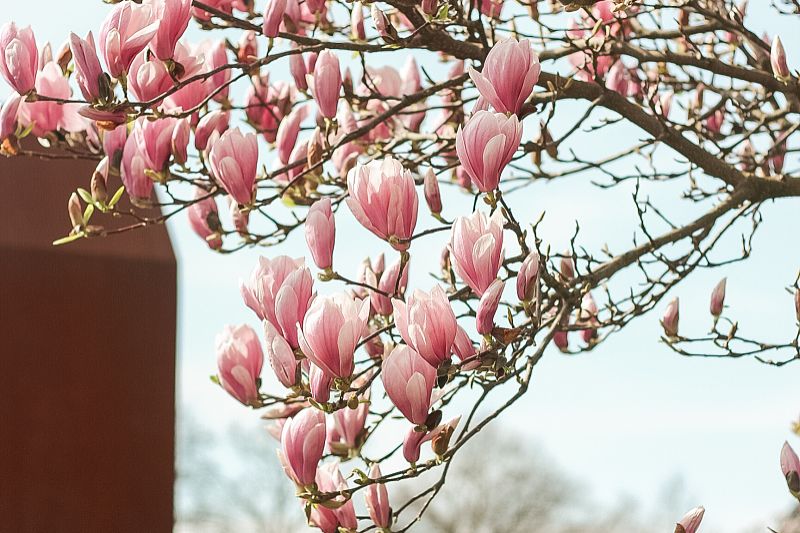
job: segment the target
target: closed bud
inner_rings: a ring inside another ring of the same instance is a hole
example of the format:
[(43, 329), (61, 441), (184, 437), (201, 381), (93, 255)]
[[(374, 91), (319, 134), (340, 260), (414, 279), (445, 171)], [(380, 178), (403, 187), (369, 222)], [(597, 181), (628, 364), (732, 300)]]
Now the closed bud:
[(560, 267), (559, 271), (563, 281), (567, 281), (572, 280), (575, 276), (575, 268), (573, 259), (570, 253), (567, 251), (560, 261)]
[(703, 507), (696, 507), (687, 512), (676, 525), (675, 532), (673, 533), (696, 533), (703, 518), (704, 512), (705, 511)]
[(679, 315), (679, 300), (677, 297), (669, 303), (665, 312), (662, 318), (661, 323), (665, 333), (669, 337), (678, 337)]
[(237, 57), (241, 63), (249, 63), (258, 57), (258, 45), (256, 39), (256, 35), (254, 31), (250, 30), (243, 33), (238, 44)]
[(723, 309), (726, 291), (726, 278), (723, 278), (715, 287), (711, 294), (710, 307), (710, 313), (715, 317), (719, 317), (721, 314)]
[(366, 36), (364, 22), (363, 6), (361, 2), (354, 2), (351, 13), (351, 39), (358, 41), (366, 41)]
[(71, 224), (73, 228), (80, 228), (83, 224), (83, 213), (79, 198), (76, 193), (72, 193), (69, 199), (68, 204), (68, 211)]
[(322, 141), (322, 135), (321, 130), (318, 126), (308, 141), (307, 154), (307, 164), (308, 168), (312, 168), (323, 160), (323, 155), (324, 149)]
[(98, 202), (103, 203), (108, 199), (107, 186), (107, 182), (109, 167), (109, 159), (107, 155), (100, 162), (94, 172), (92, 177), (90, 186), (92, 198)]
[(794, 296), (794, 300), (796, 316), (796, 317), (799, 323), (800, 321), (800, 288), (799, 288), (795, 290)]
[(791, 494), (800, 500), (800, 459), (789, 444), (785, 442), (781, 450), (780, 461), (781, 469), (786, 481)]
[(783, 46), (780, 37), (776, 36), (772, 42), (770, 54), (770, 62), (774, 76), (779, 80), (784, 81), (788, 81), (791, 77), (787, 62), (786, 54)]
[(431, 212), (436, 215), (440, 214), (442, 210), (442, 204), (440, 191), (438, 181), (435, 174), (432, 169), (429, 168), (424, 177), (424, 193), (426, 201)]
[(388, 18), (383, 11), (378, 8), (377, 4), (372, 4), (371, 11), (371, 15), (375, 28), (383, 39), (388, 43), (392, 43), (396, 41), (398, 36), (397, 31), (392, 25)]

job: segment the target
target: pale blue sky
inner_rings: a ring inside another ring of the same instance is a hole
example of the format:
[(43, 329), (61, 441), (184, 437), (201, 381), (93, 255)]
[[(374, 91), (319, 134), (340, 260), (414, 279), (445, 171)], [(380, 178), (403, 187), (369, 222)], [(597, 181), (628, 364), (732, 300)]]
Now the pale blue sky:
[[(592, 353), (567, 358), (552, 350), (538, 365), (531, 391), (499, 422), (544, 445), (550, 455), (598, 501), (613, 503), (622, 495), (632, 496), (651, 508), (665, 483), (679, 475), (687, 486), (686, 507), (700, 503), (707, 508), (704, 533), (739, 531), (748, 525), (774, 525), (772, 518), (792, 505), (777, 464), (781, 443), (792, 438), (788, 424), (800, 414), (800, 364), (774, 369), (749, 360), (725, 361), (680, 358), (658, 343), (660, 331), (656, 312), (642, 319)], [(180, 264), (179, 346), (179, 404), (193, 409), (210, 426), (223, 427), (230, 422), (258, 425), (258, 417), (242, 408), (210, 383), (208, 375), (215, 372), (214, 335), (227, 323), (248, 322), (259, 330), (254, 314), (241, 303), (237, 280), (248, 275), (260, 252), (254, 249), (223, 257), (211, 253), (189, 229), (184, 216), (169, 225)], [(744, 330), (772, 340), (788, 338), (794, 327), (791, 300), (783, 288), (792, 282), (800, 265), (800, 251), (796, 237), (798, 200), (764, 207), (765, 222), (756, 240), (756, 254), (750, 261), (728, 268), (728, 303)], [(584, 243), (595, 248), (608, 241), (617, 252), (630, 241), (630, 187), (608, 192), (566, 184), (536, 184), (517, 200), (537, 212), (548, 210), (542, 236), (556, 249), (563, 249), (573, 230), (571, 219), (581, 218)], [(96, 32), (109, 6), (94, 0), (9, 2), (3, 8), (4, 19), (33, 25), (39, 42), (51, 40), (56, 50), (72, 30), (83, 35), (90, 29)], [(682, 328), (701, 334), (711, 325), (707, 314), (708, 294), (722, 273), (701, 271), (673, 292), (682, 299)], [(337, 218), (340, 238), (335, 255), (336, 268), (352, 274), (361, 258), (381, 245), (343, 210)], [(790, 67), (800, 67), (800, 41), (795, 31), (770, 25), (771, 32), (780, 31), (790, 58)], [(412, 270), (412, 285), (431, 286), (425, 274), (436, 262), (418, 263)], [(437, 257), (444, 235), (411, 252), (413, 257)], [(279, 251), (294, 256), (304, 255), (305, 244), (298, 232)], [(612, 137), (593, 139), (598, 152), (615, 150)], [(679, 191), (674, 186), (657, 189), (669, 208), (668, 193)], [(753, 12), (753, 22), (760, 31), (766, 23)], [(445, 205), (445, 214), (457, 212), (452, 203)], [(463, 196), (454, 202), (465, 207), (468, 200)], [(286, 72), (272, 71), (275, 77), (286, 77)]]

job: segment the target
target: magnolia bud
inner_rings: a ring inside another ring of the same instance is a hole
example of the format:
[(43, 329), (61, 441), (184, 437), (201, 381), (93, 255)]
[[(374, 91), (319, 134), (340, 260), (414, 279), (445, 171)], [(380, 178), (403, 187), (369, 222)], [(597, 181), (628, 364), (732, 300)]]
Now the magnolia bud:
[(575, 273), (574, 262), (570, 253), (566, 252), (564, 256), (561, 258), (560, 265), (560, 273), (562, 280), (567, 281), (571, 280), (575, 277)]
[(72, 193), (69, 199), (68, 204), (68, 211), (71, 224), (73, 228), (80, 228), (83, 224), (83, 213), (79, 198), (76, 193)]
[(785, 442), (782, 448), (780, 458), (780, 463), (782, 472), (786, 480), (789, 489), (793, 496), (800, 499), (800, 459), (789, 444)]
[(772, 42), (770, 56), (770, 62), (774, 76), (779, 80), (783, 81), (787, 81), (792, 77), (788, 68), (786, 54), (780, 38), (777, 35)]
[(371, 16), (376, 29), (385, 42), (391, 43), (397, 41), (397, 31), (392, 25), (387, 16), (373, 2), (371, 9)]
[(321, 130), (318, 126), (308, 141), (307, 154), (307, 164), (308, 168), (312, 168), (317, 164), (322, 161), (324, 149), (323, 147)]
[(243, 33), (238, 45), (237, 56), (238, 60), (242, 63), (248, 63), (258, 56), (258, 45), (256, 39), (256, 35), (254, 31), (250, 30)]
[(675, 532), (673, 533), (696, 533), (703, 518), (704, 512), (705, 511), (703, 507), (696, 507), (687, 512), (676, 525)]
[(714, 288), (711, 295), (710, 306), (710, 312), (714, 317), (718, 317), (722, 314), (726, 291), (726, 278), (723, 278)]
[(426, 201), (431, 212), (435, 215), (439, 215), (442, 210), (442, 204), (440, 191), (438, 181), (436, 176), (432, 169), (429, 168), (424, 177), (424, 193)]
[(440, 457), (446, 453), (448, 449), (450, 440), (453, 435), (455, 430), (455, 426), (449, 423), (442, 427), (431, 440), (431, 448), (436, 455)]
[(109, 166), (109, 159), (107, 155), (101, 160), (93, 174), (90, 186), (92, 198), (98, 202), (104, 203), (108, 199), (107, 186), (107, 181)]
[(663, 328), (665, 333), (668, 337), (677, 337), (678, 333), (679, 317), (679, 298), (675, 297), (668, 305), (661, 322)]

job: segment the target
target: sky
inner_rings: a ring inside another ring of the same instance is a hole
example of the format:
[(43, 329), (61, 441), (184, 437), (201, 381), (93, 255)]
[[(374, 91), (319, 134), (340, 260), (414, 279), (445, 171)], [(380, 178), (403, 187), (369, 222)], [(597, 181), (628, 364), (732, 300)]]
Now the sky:
[[(656, 506), (666, 484), (680, 478), (687, 507), (705, 505), (704, 533), (742, 531), (747, 527), (771, 525), (792, 504), (779, 469), (778, 456), (783, 441), (789, 439), (798, 449), (800, 442), (788, 429), (800, 412), (800, 364), (777, 369), (748, 360), (684, 359), (659, 343), (658, 310), (644, 317), (591, 353), (572, 357), (550, 350), (536, 368), (530, 392), (507, 413), (499, 424), (540, 446), (597, 501), (609, 505), (630, 496), (646, 507)], [(240, 301), (239, 280), (248, 276), (259, 255), (278, 253), (272, 250), (246, 250), (228, 257), (214, 254), (189, 230), (186, 218), (179, 215), (169, 226), (179, 263), (178, 402), (181, 410), (190, 410), (210, 428), (222, 432), (230, 424), (259, 425), (257, 415), (242, 408), (208, 380), (215, 371), (214, 336), (225, 324), (245, 322), (260, 330), (254, 314)], [(796, 236), (798, 200), (791, 200), (764, 207), (764, 223), (755, 241), (756, 254), (748, 261), (728, 268), (728, 305), (744, 331), (775, 340), (792, 335), (794, 324), (791, 298), (784, 290), (795, 278), (800, 262)], [(528, 189), (519, 201), (547, 214), (542, 233), (555, 249), (564, 248), (574, 228), (571, 221), (580, 217), (585, 243), (614, 243), (617, 251), (631, 239), (623, 230), (633, 214), (629, 188), (602, 190), (548, 182)], [(98, 28), (109, 6), (94, 0), (10, 2), (3, 8), (4, 19), (33, 25), (39, 43), (50, 40), (56, 50), (72, 30), (82, 35)], [(681, 327), (700, 335), (709, 328), (708, 295), (723, 273), (699, 271), (673, 292), (682, 300)], [(343, 210), (337, 217), (339, 235), (334, 262), (338, 271), (353, 273), (363, 257), (381, 246)], [(800, 65), (800, 57), (792, 58), (792, 50), (800, 50), (798, 34), (759, 18), (764, 14), (751, 13), (755, 28), (781, 32), (793, 68)], [(298, 257), (306, 254), (302, 235), (296, 232), (279, 252)], [(411, 252), (413, 257), (437, 257), (445, 236)], [(430, 288), (426, 265), (412, 263), (412, 284)], [(614, 151), (613, 138), (606, 136), (593, 140), (599, 153)], [(463, 197), (445, 205), (445, 215), (454, 213), (469, 200)], [(285, 78), (285, 70), (270, 73)], [(193, 39), (203, 34), (192, 30)]]

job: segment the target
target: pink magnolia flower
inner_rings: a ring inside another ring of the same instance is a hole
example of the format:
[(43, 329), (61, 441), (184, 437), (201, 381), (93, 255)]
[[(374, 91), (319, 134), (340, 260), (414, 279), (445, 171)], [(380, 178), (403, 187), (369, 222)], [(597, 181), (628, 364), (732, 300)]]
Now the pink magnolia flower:
[(715, 317), (719, 317), (722, 312), (724, 304), (726, 289), (726, 278), (723, 278), (715, 287), (712, 292), (710, 302), (710, 313)]
[(591, 293), (586, 293), (582, 299), (581, 306), (578, 317), (578, 322), (586, 326), (590, 326), (580, 331), (585, 344), (591, 345), (597, 337), (597, 326), (600, 324), (597, 318), (598, 310), (595, 300)]
[(503, 260), (503, 224), (502, 215), (498, 209), (493, 215), (489, 216), (478, 210), (468, 217), (463, 216), (458, 218), (453, 225), (451, 240), (449, 247), (454, 268), (457, 275), (480, 297), (492, 282), (496, 279)]
[(363, 6), (361, 2), (354, 2), (351, 11), (351, 39), (358, 41), (366, 41), (366, 34), (365, 30)]
[(477, 72), (473, 67), (469, 68), (470, 77), (475, 84), (482, 97), (498, 112), (519, 114), (521, 108), (532, 92), (534, 87), (538, 80), (541, 68), (538, 57), (532, 49), (529, 41), (524, 39), (519, 42), (511, 37), (496, 43), (487, 55), (482, 72)]
[(329, 425), (327, 439), (329, 448), (334, 454), (347, 456), (350, 452), (359, 450), (365, 435), (365, 424), (369, 411), (369, 388), (366, 394), (360, 398), (357, 406), (354, 410), (348, 407), (335, 411), (332, 416), (333, 423)]
[(196, 187), (195, 192), (195, 200), (202, 199), (190, 205), (187, 211), (190, 224), (194, 232), (204, 240), (210, 248), (216, 250), (221, 248), (223, 244), (218, 209), (215, 198), (202, 189)]
[[(333, 517), (328, 518), (329, 522), (335, 522), (339, 528), (349, 531), (355, 531), (358, 527), (358, 522), (355, 512), (353, 503), (351, 499), (347, 499), (343, 496), (337, 496), (332, 500), (339, 504), (335, 509), (329, 509), (324, 506), (317, 506), (317, 510), (322, 514), (333, 514)], [(347, 489), (347, 484), (340, 470), (338, 460), (324, 465), (318, 468), (316, 476), (317, 485), (320, 490), (324, 492), (339, 492)], [(337, 528), (332, 531), (336, 532)]]
[[(205, 67), (208, 72), (214, 71), (228, 64), (228, 51), (225, 39), (218, 39), (216, 40), (207, 40), (200, 43), (195, 49), (194, 53), (199, 56), (205, 58)], [(214, 100), (221, 102), (225, 102), (229, 94), (229, 87), (227, 84), (231, 78), (231, 69), (223, 69), (218, 71), (207, 80), (202, 82), (205, 87), (206, 94), (214, 94)]]
[(258, 161), (258, 147), (256, 135), (252, 133), (243, 134), (240, 129), (236, 128), (224, 132), (210, 150), (209, 164), (213, 175), (225, 190), (240, 204), (245, 205), (252, 202), (255, 190), (255, 183)]
[(352, 375), (354, 367), (354, 355), (357, 345), (368, 331), (369, 301), (354, 298), (348, 293), (338, 293), (331, 296), (319, 297), (314, 300), (305, 316), (300, 337), (300, 346), (309, 360), (331, 376), (346, 379)]
[[(381, 483), (372, 483), (367, 488), (365, 499), (369, 515), (376, 527), (386, 529), (391, 528), (392, 514), (388, 494), (385, 484)], [(369, 473), (369, 477), (374, 480), (382, 478), (382, 474), (378, 463), (374, 463), (371, 468)]]
[[(399, 259), (384, 271), (374, 271), (370, 269), (366, 273), (366, 283), (374, 287), (377, 287), (380, 292), (372, 290), (368, 291), (373, 311), (378, 314), (384, 316), (388, 316), (393, 313), (392, 296), (397, 288), (398, 296), (403, 296), (408, 283), (409, 269), (409, 263), (404, 264), (401, 276), (400, 269), (403, 262)], [(398, 275), (400, 279), (398, 284)]]
[(505, 282), (499, 279), (495, 279), (490, 285), (481, 297), (479, 303), (476, 314), (476, 325), (478, 333), (485, 335), (491, 334), (494, 327), (494, 317), (497, 311), (503, 291), (505, 286)]
[(106, 96), (108, 88), (102, 88), (105, 84), (103, 80), (104, 74), (96, 51), (94, 39), (91, 30), (85, 40), (73, 33), (70, 34), (70, 47), (74, 61), (76, 70), (75, 72), (76, 80), (83, 96), (90, 101), (98, 100)]
[(526, 257), (521, 266), (517, 275), (516, 285), (517, 295), (520, 301), (530, 301), (534, 299), (538, 290), (539, 280), (540, 257), (538, 253), (533, 251)]
[(481, 364), (480, 360), (474, 357), (477, 352), (476, 348), (469, 336), (462, 326), (458, 326), (455, 339), (453, 346), (453, 352), (463, 364), (462, 369), (465, 370), (471, 370), (480, 366)]
[(509, 164), (520, 144), (522, 132), (522, 126), (515, 115), (508, 117), (501, 113), (494, 113), (487, 111), (478, 111), (469, 118), (465, 126), (459, 127), (456, 137), (456, 151), (460, 162), (476, 187), (482, 192), (488, 192), (497, 188), (504, 168)]
[(39, 68), (39, 54), (33, 31), (29, 26), (19, 30), (14, 22), (8, 22), (0, 30), (0, 72), (11, 87), (19, 93), (23, 95), (31, 91), (35, 86), (37, 72)]
[(675, 297), (668, 305), (662, 318), (661, 323), (665, 333), (669, 337), (678, 337), (679, 315), (679, 298)]
[(324, 50), (318, 56), (313, 71), (313, 77), (307, 81), (317, 105), (321, 115), (330, 119), (335, 118), (337, 110), (339, 97), (342, 85), (342, 77), (338, 58), (332, 50)]
[(150, 47), (157, 58), (167, 60), (172, 58), (177, 44), (187, 29), (191, 18), (191, 0), (154, 0), (154, 19), (159, 21), (159, 27), (152, 39)]
[(392, 299), (394, 310), (393, 316), (399, 331), (405, 342), (410, 346), (430, 365), (435, 368), (450, 357), (457, 330), (456, 318), (446, 294), (442, 288), (437, 285), (428, 294), (416, 288), (406, 303), (398, 299)]
[(136, 100), (140, 102), (149, 102), (157, 99), (172, 89), (175, 83), (166, 66), (161, 60), (151, 56), (148, 51), (144, 50), (135, 57), (129, 68), (128, 81), (129, 90)]
[(128, 135), (127, 128), (119, 126), (110, 131), (105, 131), (102, 138), (102, 143), (103, 151), (109, 158), (112, 168), (118, 168), (122, 157), (122, 152), (126, 144)]
[(381, 376), (384, 388), (391, 401), (409, 421), (417, 425), (425, 425), (431, 403), (431, 397), (436, 378), (436, 369), (429, 364), (419, 353), (409, 346), (405, 345), (397, 345), (383, 362)]
[(139, 151), (145, 156), (148, 169), (157, 172), (162, 172), (168, 165), (172, 149), (172, 135), (179, 120), (174, 118), (164, 118), (152, 121), (144, 118), (138, 118), (135, 124), (131, 136), (139, 144)]
[(427, 204), (431, 212), (435, 215), (439, 215), (442, 210), (442, 204), (440, 191), (437, 177), (431, 168), (429, 168), (424, 177), (424, 193)]
[(800, 500), (800, 460), (788, 442), (785, 442), (781, 450), (780, 461), (781, 469), (791, 493)]
[(263, 33), (266, 37), (273, 38), (277, 37), (279, 33), (283, 18), (287, 5), (287, 0), (268, 0), (264, 16)]
[(705, 510), (703, 507), (696, 507), (687, 512), (676, 525), (675, 533), (696, 533), (703, 518)]
[(791, 76), (787, 63), (786, 53), (782, 44), (780, 37), (776, 36), (772, 42), (770, 56), (770, 61), (774, 76), (780, 80), (789, 80)]
[(257, 382), (263, 365), (263, 353), (255, 331), (247, 325), (235, 326), (228, 325), (216, 338), (216, 349), (220, 383), (224, 389), (242, 404), (255, 407), (260, 405)]
[(188, 161), (188, 148), (189, 138), (191, 131), (191, 125), (188, 117), (177, 121), (174, 128), (171, 140), (171, 150), (175, 163), (183, 165)]
[(309, 269), (305, 267), (303, 259), (292, 259), (286, 256), (279, 256), (272, 259), (260, 256), (259, 263), (252, 272), (247, 283), (242, 282), (240, 288), (245, 304), (256, 313), (259, 319), (269, 321), (289, 343), (292, 348), (299, 347), (297, 327), (302, 323), (313, 297), (313, 280)]
[(485, 16), (496, 19), (500, 18), (502, 10), (504, 4), (504, 0), (479, 0), (479, 4), (481, 13)]
[(315, 482), (318, 465), (322, 457), (324, 449), (326, 433), (325, 415), (320, 411), (310, 407), (301, 411), (285, 423), (281, 435), (281, 447), (278, 453), (287, 475), (299, 486), (303, 487), (308, 486)]
[(22, 96), (17, 93), (11, 95), (3, 102), (2, 109), (0, 109), (0, 142), (10, 137), (15, 134), (17, 129), (18, 115), (19, 108), (22, 101)]
[[(309, 70), (306, 62), (304, 59), (303, 54), (297, 53), (293, 53), (289, 59), (289, 69), (297, 89), (304, 92), (308, 90), (308, 76)], [(316, 53), (310, 53), (309, 56), (314, 58), (314, 63), (316, 60)]]
[(279, 382), (286, 387), (290, 388), (296, 385), (299, 377), (298, 364), (291, 347), (287, 341), (282, 337), (280, 333), (270, 322), (265, 320), (264, 325), (266, 341), (266, 351), (269, 362)]
[(202, 116), (195, 129), (195, 146), (199, 151), (203, 151), (207, 149), (209, 144), (208, 142), (212, 132), (216, 131), (221, 135), (228, 130), (230, 121), (230, 113), (216, 109)]
[[(460, 420), (459, 416), (430, 430), (426, 431), (418, 431), (419, 427), (412, 427), (407, 433), (403, 443), (403, 454), (405, 459), (410, 463), (415, 463), (419, 461), (421, 451), (421, 447), (425, 442), (433, 441), (444, 434), (452, 435)], [(435, 443), (432, 442), (432, 449)]]
[(160, 22), (154, 16), (152, 5), (146, 4), (141, 5), (131, 2), (122, 2), (114, 6), (102, 24), (99, 36), (99, 47), (111, 76), (117, 78), (127, 72), (136, 55), (142, 51), (150, 42), (158, 30)]
[(309, 363), (309, 367), (308, 371), (309, 377), (309, 383), (311, 395), (314, 400), (319, 403), (325, 403), (329, 401), (331, 388), (333, 383), (333, 377), (312, 363)]
[[(72, 103), (66, 104), (50, 101), (38, 101), (34, 102), (23, 102), (19, 108), (20, 120), (25, 125), (33, 125), (32, 133), (38, 137), (44, 137), (47, 133), (59, 130), (74, 132), (84, 131), (88, 124), (87, 120), (80, 115), (81, 104)], [(64, 99), (72, 98), (68, 80), (64, 76), (59, 66), (53, 62), (49, 62), (38, 72), (35, 86), (37, 94), (53, 98)]]
[[(205, 0), (204, 4), (217, 10), (230, 15), (233, 10), (233, 0)], [(199, 21), (206, 21), (210, 20), (213, 14), (199, 7), (192, 7), (192, 15)]]
[(314, 261), (318, 268), (325, 270), (332, 266), (333, 253), (335, 240), (335, 219), (329, 198), (324, 198), (315, 202), (310, 208), (306, 219), (305, 230), (306, 241)]
[(302, 123), (306, 118), (308, 114), (308, 106), (302, 105), (293, 109), (279, 124), (275, 141), (279, 160), (285, 165), (289, 163), (291, 154), (295, 147)]
[(412, 235), (416, 224), (418, 208), (418, 199), (414, 180), (410, 171), (404, 169), (401, 163), (390, 156), (380, 160), (374, 160), (365, 165), (359, 164), (348, 173), (348, 193), (347, 204), (355, 217), (363, 226), (379, 237), (388, 241), (396, 249), (402, 251), (407, 250), (410, 244), (408, 240)]

